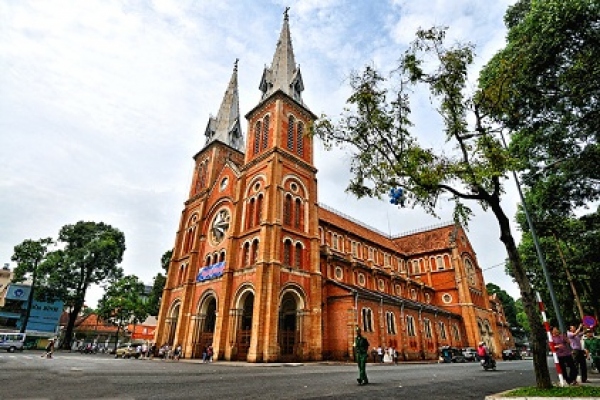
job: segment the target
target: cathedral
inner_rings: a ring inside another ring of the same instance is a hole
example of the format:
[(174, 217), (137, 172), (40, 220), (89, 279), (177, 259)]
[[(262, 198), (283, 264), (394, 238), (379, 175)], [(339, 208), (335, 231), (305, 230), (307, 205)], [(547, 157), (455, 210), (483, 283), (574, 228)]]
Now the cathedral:
[(206, 144), (194, 157), (195, 167), (188, 198), (184, 204), (161, 304), (155, 339), (157, 345), (181, 346), (184, 358), (201, 358), (204, 347), (212, 345), (215, 359), (254, 362), (290, 362), (353, 359), (353, 340), (358, 326), (373, 346), (392, 347), (398, 351), (401, 360), (437, 359), (444, 346), (459, 348), (473, 347), (484, 340), (497, 356), (503, 349), (513, 347), (514, 343), (500, 301), (487, 293), (483, 276), (472, 247), (463, 228), (452, 223), (432, 227), (395, 237), (384, 234), (319, 202), (317, 198), (317, 169), (313, 161), (313, 137), (307, 133), (317, 117), (303, 101), (304, 82), (293, 52), (287, 9), (271, 66), (265, 67), (259, 85), (261, 95), (257, 105), (246, 113), (247, 135), (243, 135), (238, 100), (237, 61), (216, 117), (210, 117), (205, 132)]

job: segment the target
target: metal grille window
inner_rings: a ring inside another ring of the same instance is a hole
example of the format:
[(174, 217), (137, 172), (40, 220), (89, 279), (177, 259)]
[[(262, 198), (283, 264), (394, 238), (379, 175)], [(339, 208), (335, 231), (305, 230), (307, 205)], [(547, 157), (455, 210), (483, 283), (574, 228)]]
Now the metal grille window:
[(294, 149), (294, 131), (295, 121), (294, 117), (290, 114), (288, 121), (287, 143), (287, 147), (290, 151)]
[(291, 225), (292, 202), (292, 196), (288, 194), (285, 198), (284, 205), (284, 211), (283, 209), (284, 215), (284, 225)]
[(453, 324), (452, 327), (452, 328), (454, 339), (456, 342), (460, 342), (461, 341), (460, 332), (457, 324)]
[(300, 155), (304, 154), (303, 153), (303, 139), (304, 133), (303, 135), (304, 126), (302, 122), (299, 122), (297, 126), (297, 153)]
[(284, 248), (283, 263), (286, 265), (291, 265), (291, 258), (292, 244), (291, 240), (286, 240), (284, 243)]
[(301, 212), (302, 206), (301, 208), (301, 203), (300, 199), (296, 199), (295, 204), (294, 220), (294, 224), (295, 228), (300, 228), (301, 224)]
[(261, 131), (261, 122), (257, 121), (255, 126), (254, 137), (254, 147), (253, 151), (255, 156), (259, 151), (260, 147)]
[(269, 136), (269, 125), (270, 119), (269, 115), (268, 115), (264, 117), (263, 133), (262, 142), (262, 149), (266, 149), (268, 144)]

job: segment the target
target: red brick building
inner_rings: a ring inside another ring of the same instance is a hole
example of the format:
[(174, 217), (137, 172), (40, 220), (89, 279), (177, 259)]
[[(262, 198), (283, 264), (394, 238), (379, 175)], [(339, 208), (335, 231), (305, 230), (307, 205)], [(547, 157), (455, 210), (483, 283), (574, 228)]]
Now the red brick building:
[(504, 343), (497, 331), (498, 312), (494, 313), (475, 254), (462, 227), (449, 224), (398, 237), (390, 237), (317, 202), (317, 170), (313, 162), (313, 138), (304, 134), (317, 118), (302, 101), (303, 82), (300, 70), (295, 61), (286, 13), (271, 67), (264, 70), (260, 83), (261, 101), (244, 116), (249, 121), (246, 141), (242, 133), (238, 103), (237, 62), (217, 116), (208, 120), (206, 145), (194, 156), (195, 168), (188, 199), (184, 205), (163, 297), (155, 339), (158, 344), (182, 345), (184, 357), (198, 358), (207, 344), (213, 345), (217, 359), (244, 360), (251, 362), (300, 361), (351, 358), (355, 327), (360, 326), (372, 346), (391, 346), (398, 349), (403, 359), (436, 359), (440, 346), (473, 347), (483, 338), (497, 354), (502, 350)]

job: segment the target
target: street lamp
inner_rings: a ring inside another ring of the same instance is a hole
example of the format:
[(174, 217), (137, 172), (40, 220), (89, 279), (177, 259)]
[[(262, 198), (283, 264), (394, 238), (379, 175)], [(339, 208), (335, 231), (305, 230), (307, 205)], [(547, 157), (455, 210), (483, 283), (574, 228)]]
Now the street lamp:
[[(559, 328), (562, 333), (566, 332), (565, 327), (556, 297), (551, 279), (547, 269), (544, 256), (542, 252), (534, 226), (525, 201), (520, 182), (516, 173), (513, 169), (512, 172), (518, 191), (519, 195), (526, 218), (528, 226), (529, 226), (539, 262), (542, 268), (543, 272), (558, 322)], [(503, 133), (500, 131), (500, 136), (505, 149), (508, 149)]]

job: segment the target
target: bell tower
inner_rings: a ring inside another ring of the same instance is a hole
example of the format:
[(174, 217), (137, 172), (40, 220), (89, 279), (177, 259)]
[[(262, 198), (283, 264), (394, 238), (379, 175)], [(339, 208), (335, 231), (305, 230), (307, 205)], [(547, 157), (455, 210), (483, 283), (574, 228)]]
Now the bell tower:
[(258, 240), (255, 262), (256, 276), (254, 284), (255, 294), (252, 321), (252, 337), (247, 356), (247, 361), (262, 362), (290, 359), (319, 360), (322, 352), (322, 325), (321, 314), (322, 290), (319, 257), (316, 168), (313, 163), (313, 139), (308, 133), (316, 117), (304, 103), (301, 95), (304, 88), (300, 67), (296, 64), (290, 35), (288, 9), (285, 9), (283, 24), (271, 66), (264, 69), (259, 88), (262, 94), (258, 105), (246, 114), (248, 122), (248, 136), (245, 154), (244, 176), (246, 192), (246, 210), (254, 209), (250, 199), (254, 193), (260, 196), (261, 211), (258, 219), (246, 212), (243, 226), (248, 230), (256, 229)]

